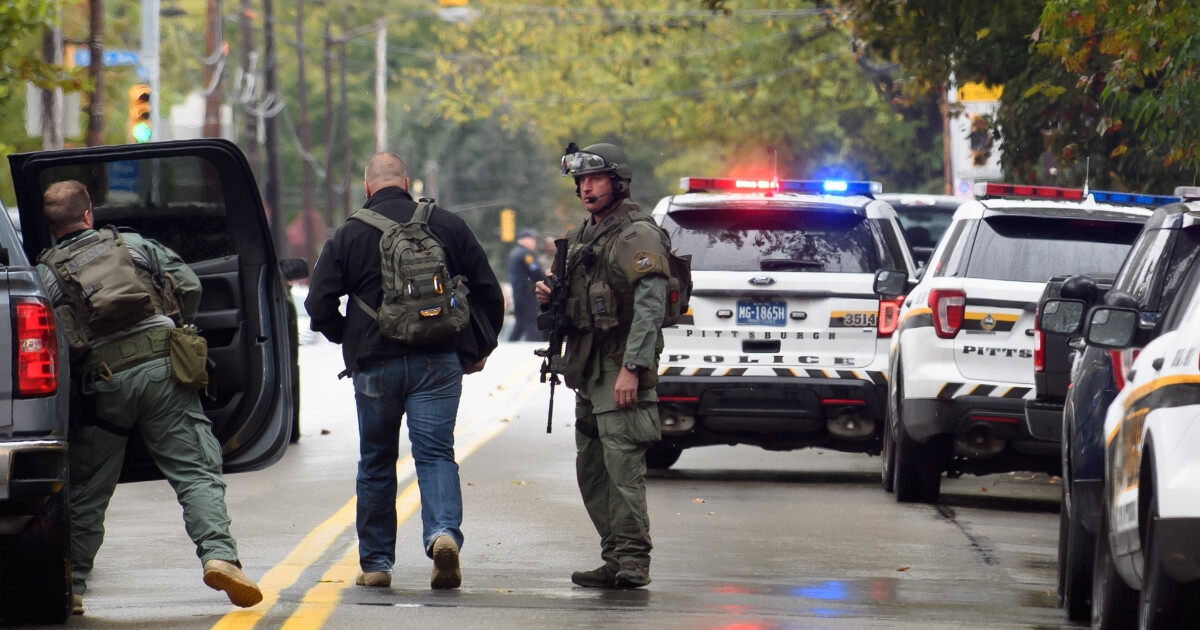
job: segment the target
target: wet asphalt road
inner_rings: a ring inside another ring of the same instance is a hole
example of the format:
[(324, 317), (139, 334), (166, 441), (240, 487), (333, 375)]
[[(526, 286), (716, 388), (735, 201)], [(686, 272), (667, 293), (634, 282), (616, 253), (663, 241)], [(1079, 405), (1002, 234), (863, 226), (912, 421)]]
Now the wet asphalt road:
[(471, 629), (610, 628), (765, 630), (821, 628), (1070, 628), (1054, 597), (1059, 487), (1047, 477), (1021, 474), (946, 480), (940, 505), (900, 505), (879, 488), (879, 458), (817, 450), (774, 453), (751, 447), (716, 446), (686, 451), (674, 468), (648, 480), (654, 550), (651, 586), (639, 591), (582, 590), (569, 583), (570, 572), (599, 565), (598, 543), (573, 484), (572, 392), (558, 387), (553, 434), (545, 434), (546, 386), (537, 383), (534, 344), (503, 344), (484, 372), (465, 379), (458, 443), (465, 507), (462, 589), (435, 593), (428, 588), (431, 563), (422, 553), (411, 462), (401, 462), (400, 524), (395, 575), (391, 589), (354, 587), (357, 566), (353, 499), (357, 439), (350, 383), (335, 380), (341, 364), (338, 347), (321, 343), (303, 349), (303, 439), (270, 469), (228, 477), (228, 502), (246, 573), (261, 581), (267, 599), (255, 608), (240, 612), (200, 582), (200, 566), (184, 533), (177, 503), (165, 481), (120, 486), (108, 514), (106, 539), (84, 603), (88, 613), (67, 623), (72, 628), (284, 628), (288, 629), (427, 628)]

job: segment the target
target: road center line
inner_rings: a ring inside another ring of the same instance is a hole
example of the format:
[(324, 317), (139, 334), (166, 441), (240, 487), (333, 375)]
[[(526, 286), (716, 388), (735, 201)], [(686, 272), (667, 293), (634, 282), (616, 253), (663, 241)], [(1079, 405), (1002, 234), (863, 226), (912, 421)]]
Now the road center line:
[[(254, 608), (233, 610), (212, 625), (212, 630), (250, 630), (277, 604), (281, 593), (295, 584), (303, 573), (318, 561), (354, 523), (356, 512), (356, 496), (352, 496), (337, 512), (310, 532), (280, 563), (270, 569), (259, 582), (264, 598)], [(342, 591), (354, 582), (358, 568), (357, 542), (346, 555), (329, 569), (318, 584), (306, 593), (297, 610), (284, 626), (289, 630), (321, 627), (340, 599)], [(528, 385), (509, 401), (504, 414), (481, 413), (496, 402), (489, 396), (475, 404), (467, 416), (459, 409), (459, 417), (492, 417), (492, 421), (480, 431), (475, 431), (467, 443), (456, 447), (456, 460), (460, 463), (481, 446), (509, 426), (499, 419), (513, 416), (517, 407), (539, 383), (530, 377), (534, 365), (539, 361), (535, 359), (512, 373), (510, 378), (497, 387), (496, 391), (509, 392), (520, 380), (527, 379)], [(406, 520), (419, 505), (419, 493), (415, 480), (402, 491), (397, 499), (398, 522)], [(401, 481), (414, 476), (412, 457), (407, 454), (397, 462), (397, 471)], [(318, 622), (314, 625), (299, 625), (309, 616)], [(467, 433), (473, 428), (459, 424), (455, 429), (465, 429)]]

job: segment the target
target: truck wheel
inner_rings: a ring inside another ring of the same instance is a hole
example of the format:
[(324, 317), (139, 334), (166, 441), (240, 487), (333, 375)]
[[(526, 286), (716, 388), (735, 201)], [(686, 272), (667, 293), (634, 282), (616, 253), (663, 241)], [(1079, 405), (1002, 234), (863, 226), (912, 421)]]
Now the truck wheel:
[(300, 380), (299, 357), (299, 329), (297, 313), (297, 308), (290, 298), (286, 302), (287, 307), (289, 338), (289, 343), (292, 349), (293, 362), (291, 383), (293, 404), (293, 419), (289, 443), (294, 444), (298, 443), (301, 437), (300, 428)]
[(683, 449), (680, 447), (672, 447), (656, 445), (648, 449), (645, 454), (645, 460), (648, 469), (667, 469), (675, 463), (681, 455)]
[(1092, 568), (1088, 564), (1091, 560), (1091, 552), (1095, 546), (1094, 537), (1082, 524), (1080, 517), (1071, 514), (1066, 496), (1068, 481), (1064, 480), (1060, 516), (1059, 547), (1058, 551), (1059, 563), (1059, 592), (1062, 605), (1071, 621), (1085, 621), (1089, 619), (1091, 607), (1090, 597), (1091, 593)]
[(898, 391), (901, 373), (898, 361), (890, 378), (882, 434), (882, 447), (881, 452), (882, 458), (881, 475), (882, 487), (887, 492), (893, 492), (895, 484), (895, 464), (896, 450), (893, 435), (895, 423), (899, 416), (899, 404)]
[(64, 624), (72, 614), (71, 567), (69, 559), (70, 535), (67, 508), (67, 488), (65, 484), (60, 492), (50, 497), (22, 533), (4, 537), (0, 544), (0, 616), (9, 624)]
[(903, 384), (897, 381), (896, 427), (894, 485), (895, 498), (899, 502), (914, 502), (935, 503), (940, 495), (942, 440), (935, 438), (926, 444), (919, 443), (908, 434), (901, 410), (903, 406)]
[(1136, 604), (1136, 592), (1129, 588), (1116, 570), (1111, 553), (1107, 508), (1101, 518), (1100, 529), (1095, 540), (1094, 551), (1092, 593), (1092, 629), (1097, 630), (1107, 630), (1133, 627), (1135, 622)]

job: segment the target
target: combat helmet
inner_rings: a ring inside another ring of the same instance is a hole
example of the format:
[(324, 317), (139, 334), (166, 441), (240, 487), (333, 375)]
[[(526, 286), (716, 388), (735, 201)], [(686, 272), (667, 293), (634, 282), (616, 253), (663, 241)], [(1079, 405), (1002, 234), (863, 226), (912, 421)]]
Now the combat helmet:
[(579, 178), (585, 175), (597, 173), (609, 173), (613, 181), (614, 193), (620, 197), (628, 197), (632, 174), (628, 161), (622, 149), (610, 143), (597, 143), (572, 152), (573, 144), (563, 156), (561, 174), (572, 176), (576, 183), (576, 194), (579, 195)]

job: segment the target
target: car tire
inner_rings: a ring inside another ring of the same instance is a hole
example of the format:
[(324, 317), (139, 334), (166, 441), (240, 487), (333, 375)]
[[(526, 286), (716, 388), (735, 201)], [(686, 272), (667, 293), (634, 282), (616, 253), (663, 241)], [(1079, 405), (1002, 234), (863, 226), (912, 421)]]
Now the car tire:
[(894, 492), (897, 502), (914, 502), (935, 503), (940, 495), (941, 467), (941, 440), (935, 438), (924, 444), (918, 442), (909, 435), (905, 426), (902, 410), (903, 406), (903, 384), (897, 379), (896, 427), (895, 431)]
[(1059, 591), (1062, 605), (1070, 621), (1086, 621), (1090, 618), (1091, 600), (1092, 568), (1090, 564), (1095, 543), (1095, 538), (1083, 525), (1079, 516), (1071, 514), (1066, 495), (1066, 482), (1064, 481), (1063, 499), (1060, 514), (1059, 567), (1060, 577)]
[(1113, 630), (1133, 627), (1137, 610), (1136, 592), (1127, 585), (1117, 571), (1112, 557), (1109, 536), (1108, 516), (1106, 512), (1101, 517), (1099, 532), (1095, 538), (1091, 605), (1091, 622), (1093, 630)]
[(895, 483), (895, 464), (896, 452), (894, 435), (895, 421), (899, 417), (897, 389), (901, 374), (898, 362), (892, 372), (892, 377), (889, 383), (888, 395), (884, 417), (884, 425), (881, 437), (882, 441), (881, 456), (882, 454), (881, 480), (883, 489), (890, 493), (894, 491)]
[(0, 542), (0, 616), (10, 625), (37, 624), (63, 624), (71, 615), (73, 606), (71, 565), (69, 560), (70, 536), (67, 503), (68, 488), (65, 484), (62, 490), (48, 498), (34, 518), (20, 534), (5, 536)]
[(655, 445), (648, 449), (645, 454), (646, 465), (648, 469), (653, 469), (664, 470), (670, 468), (680, 457), (683, 449), (680, 447)]

